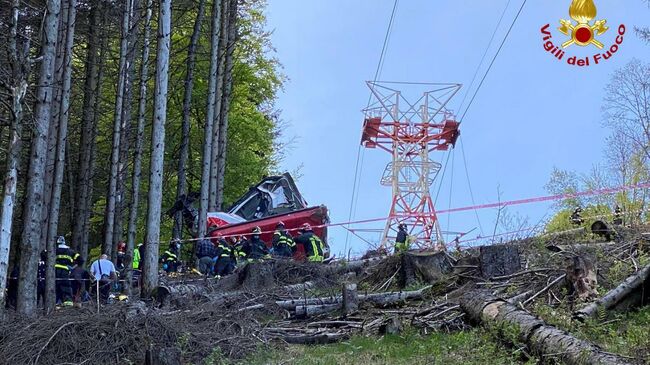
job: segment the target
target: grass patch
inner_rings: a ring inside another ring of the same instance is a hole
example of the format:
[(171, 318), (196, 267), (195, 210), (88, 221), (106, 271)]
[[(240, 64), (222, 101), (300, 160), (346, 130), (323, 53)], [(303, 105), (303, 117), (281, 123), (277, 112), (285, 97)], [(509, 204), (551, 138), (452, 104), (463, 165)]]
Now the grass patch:
[(622, 314), (609, 315), (603, 322), (596, 320), (590, 320), (585, 323), (571, 320), (571, 315), (567, 310), (538, 306), (535, 311), (538, 315), (548, 323), (556, 326), (569, 332), (578, 338), (594, 342), (606, 351), (640, 359), (650, 365), (650, 337), (649, 333), (650, 323), (650, 307), (646, 307), (640, 310)]
[(482, 329), (447, 334), (437, 333), (427, 336), (422, 336), (411, 331), (399, 336), (387, 336), (380, 338), (357, 336), (343, 343), (321, 346), (290, 346), (284, 349), (258, 354), (242, 364), (260, 365), (266, 364), (322, 365), (353, 364), (365, 365), (376, 364), (446, 364), (498, 364), (502, 365), (513, 364), (523, 364), (518, 354), (509, 349), (502, 347), (492, 340), (491, 335)]

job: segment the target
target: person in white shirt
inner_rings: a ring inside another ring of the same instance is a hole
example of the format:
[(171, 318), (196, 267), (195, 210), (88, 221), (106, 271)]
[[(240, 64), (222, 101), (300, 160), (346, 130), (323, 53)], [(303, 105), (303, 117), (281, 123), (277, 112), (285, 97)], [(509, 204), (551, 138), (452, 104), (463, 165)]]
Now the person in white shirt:
[(102, 254), (99, 259), (93, 262), (91, 266), (91, 273), (99, 284), (100, 290), (100, 297), (104, 303), (107, 302), (110, 292), (111, 284), (116, 278), (116, 270), (114, 264), (109, 260), (107, 254)]

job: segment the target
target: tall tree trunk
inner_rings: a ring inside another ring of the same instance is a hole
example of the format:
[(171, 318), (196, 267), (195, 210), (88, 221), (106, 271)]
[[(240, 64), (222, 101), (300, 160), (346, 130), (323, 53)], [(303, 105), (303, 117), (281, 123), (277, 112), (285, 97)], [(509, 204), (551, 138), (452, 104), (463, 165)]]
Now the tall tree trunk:
[(112, 255), (116, 200), (118, 180), (122, 122), (122, 113), (124, 98), (124, 92), (127, 74), (126, 63), (128, 43), (128, 37), (130, 20), (132, 15), (132, 0), (126, 0), (124, 6), (124, 11), (122, 21), (118, 81), (117, 86), (113, 129), (109, 184), (106, 200), (105, 218), (104, 225), (104, 239), (102, 251), (110, 257)]
[(147, 97), (148, 66), (150, 49), (150, 40), (152, 9), (152, 0), (147, 0), (145, 16), (142, 54), (140, 68), (140, 84), (138, 108), (138, 118), (135, 144), (131, 192), (131, 202), (129, 215), (125, 264), (127, 271), (127, 283), (131, 283), (132, 273), (132, 261), (136, 235), (139, 204), (140, 185), (142, 168), (142, 161), (143, 143)]
[(165, 138), (165, 128), (167, 104), (168, 79), (171, 31), (171, 0), (159, 0), (158, 37), (153, 119), (152, 124), (150, 171), (146, 232), (143, 283), (143, 290), (142, 295), (148, 297), (157, 286), (158, 282), (158, 266), (162, 196), (162, 179), (164, 160)]
[(210, 65), (208, 89), (208, 95), (204, 141), (203, 147), (200, 204), (197, 230), (199, 238), (205, 237), (207, 226), (207, 214), (209, 202), (210, 188), (210, 179), (212, 155), (212, 146), (216, 96), (218, 64), (218, 48), (222, 9), (220, 1), (214, 0), (212, 7), (211, 42)]
[(18, 174), (18, 166), (20, 162), (23, 109), (23, 102), (27, 89), (27, 70), (23, 65), (27, 64), (26, 59), (28, 55), (29, 41), (25, 42), (23, 54), (19, 54), (18, 43), (18, 27), (20, 0), (12, 0), (10, 27), (9, 51), (8, 53), (12, 75), (10, 90), (12, 102), (12, 115), (9, 133), (8, 150), (2, 204), (0, 211), (0, 308), (4, 308), (7, 277), (12, 231), (13, 214), (16, 201), (16, 197)]
[[(196, 50), (201, 30), (202, 21), (204, 16), (205, 0), (199, 0), (199, 4), (193, 30), (188, 49), (188, 53), (183, 104), (182, 133), (181, 145), (179, 155), (178, 166), (177, 199), (182, 195), (187, 193), (187, 188), (186, 167), (188, 159), (189, 149), (190, 125), (190, 117), (192, 102), (192, 96), (194, 80), (194, 73), (196, 57)], [(173, 237), (180, 239), (182, 232), (182, 212), (178, 211), (174, 217), (175, 221), (173, 229)]]
[[(54, 241), (57, 234), (60, 209), (61, 193), (63, 182), (66, 148), (66, 143), (70, 108), (69, 107), (72, 70), (72, 48), (74, 41), (74, 35), (76, 11), (76, 0), (69, 0), (68, 11), (68, 16), (64, 50), (63, 79), (61, 94), (60, 114), (57, 141), (54, 175), (49, 213), (47, 238), (47, 242)], [(47, 271), (45, 305), (46, 310), (54, 309), (55, 303), (55, 275), (54, 265), (50, 264)]]
[(226, 65), (226, 57), (228, 41), (228, 32), (230, 19), (228, 10), (230, 5), (230, 0), (220, 0), (222, 9), (221, 14), (221, 30), (219, 36), (219, 46), (217, 56), (219, 61), (217, 75), (218, 75), (215, 100), (215, 111), (214, 115), (211, 160), (210, 184), (209, 203), (209, 210), (214, 211), (218, 210), (217, 201), (218, 169), (219, 147), (219, 129), (224, 91), (224, 77)]
[(92, 3), (92, 7), (90, 15), (91, 19), (90, 33), (88, 43), (88, 49), (85, 68), (86, 72), (86, 76), (84, 88), (84, 96), (82, 116), (82, 128), (80, 140), (80, 151), (78, 161), (78, 171), (76, 195), (75, 200), (76, 204), (73, 222), (73, 228), (72, 243), (74, 248), (81, 251), (84, 223), (84, 219), (86, 212), (90, 205), (89, 200), (88, 187), (91, 174), (90, 165), (91, 150), (92, 146), (95, 142), (94, 134), (95, 104), (97, 99), (98, 77), (100, 60), (98, 51), (101, 44), (100, 30), (101, 8), (102, 1), (97, 0)]
[(48, 245), (48, 237), (50, 204), (52, 197), (55, 169), (59, 122), (61, 115), (61, 104), (65, 50), (69, 3), (67, 0), (62, 0), (57, 37), (53, 89), (53, 96), (48, 137), (48, 141), (44, 180), (44, 186), (42, 210), (41, 245), (41, 249), (46, 249)]
[[(58, 26), (61, 0), (47, 0), (47, 9), (43, 26), (44, 35), (43, 39), (41, 67), (38, 85), (31, 155), (31, 161), (28, 174), (29, 178), (25, 198), (24, 227), (21, 241), (20, 272), (18, 291), (17, 309), (21, 314), (31, 315), (35, 313), (37, 299), (36, 294), (37, 272), (41, 231), (43, 180), (45, 169), (45, 159), (47, 151), (47, 141), (51, 114), (52, 98), (52, 90)], [(55, 252), (49, 252), (48, 258), (52, 257)]]
[[(132, 11), (129, 27), (128, 51), (127, 52), (126, 69), (127, 76), (125, 82), (124, 101), (122, 115), (122, 132), (118, 173), (118, 183), (117, 188), (114, 227), (112, 257), (114, 262), (117, 258), (117, 245), (124, 240), (123, 217), (127, 207), (125, 196), (126, 194), (126, 183), (128, 172), (128, 166), (129, 152), (131, 144), (132, 128), (131, 118), (132, 116), (132, 105), (134, 92), (133, 87), (135, 76), (135, 64), (137, 44), (139, 33), (138, 29), (136, 25), (139, 21), (138, 12)], [(140, 6), (140, 0), (132, 0), (132, 9), (138, 9)]]
[(222, 210), (223, 206), (224, 187), (227, 146), (227, 141), (229, 118), (230, 106), (232, 98), (233, 78), (233, 59), (237, 38), (237, 8), (238, 0), (230, 0), (229, 8), (227, 37), (228, 39), (225, 65), (223, 98), (221, 107), (218, 138), (217, 182), (216, 205), (217, 210)]
[[(78, 171), (78, 166), (75, 170), (74, 162), (72, 158), (75, 154), (70, 138), (70, 134), (68, 134), (68, 138), (66, 140), (66, 147), (65, 170), (66, 174), (65, 178), (67, 179), (68, 196), (67, 198), (68, 218), (67, 227), (71, 230), (73, 227), (72, 219), (73, 219), (75, 215), (76, 201), (76, 195), (75, 176)], [(79, 155), (79, 148), (77, 148), (76, 154)], [(76, 250), (79, 248), (73, 248)], [(73, 243), (70, 244), (74, 245)]]
[[(91, 134), (92, 142), (90, 149), (90, 156), (88, 182), (88, 188), (87, 197), (84, 214), (81, 218), (83, 222), (80, 254), (84, 259), (88, 258), (89, 247), (90, 221), (93, 211), (93, 198), (95, 175), (96, 159), (97, 147), (95, 142), (100, 119), (102, 114), (102, 97), (103, 83), (105, 68), (105, 53), (108, 46), (108, 39), (106, 27), (103, 25), (100, 38), (101, 42), (101, 50), (99, 58), (99, 64), (97, 80), (97, 87), (95, 93), (95, 103), (93, 107), (94, 111), (93, 129)], [(101, 24), (107, 24), (107, 16), (103, 11)]]

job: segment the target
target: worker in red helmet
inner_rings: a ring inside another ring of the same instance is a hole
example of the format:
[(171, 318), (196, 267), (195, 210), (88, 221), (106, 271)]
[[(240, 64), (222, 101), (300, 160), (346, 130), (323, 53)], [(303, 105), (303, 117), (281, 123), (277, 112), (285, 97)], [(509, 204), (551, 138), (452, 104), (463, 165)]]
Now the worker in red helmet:
[(301, 234), (295, 239), (295, 243), (303, 245), (308, 261), (313, 262), (322, 262), (324, 259), (324, 249), (325, 247), (323, 242), (318, 236), (314, 234), (313, 230), (310, 224), (306, 223), (301, 226), (300, 230)]
[(118, 243), (117, 250), (117, 258), (116, 262), (117, 264), (116, 266), (118, 270), (120, 270), (124, 269), (124, 264), (126, 253), (126, 244), (123, 240)]
[(274, 256), (286, 258), (292, 257), (295, 250), (295, 243), (290, 233), (286, 229), (283, 221), (277, 223), (272, 242), (273, 248), (273, 252)]

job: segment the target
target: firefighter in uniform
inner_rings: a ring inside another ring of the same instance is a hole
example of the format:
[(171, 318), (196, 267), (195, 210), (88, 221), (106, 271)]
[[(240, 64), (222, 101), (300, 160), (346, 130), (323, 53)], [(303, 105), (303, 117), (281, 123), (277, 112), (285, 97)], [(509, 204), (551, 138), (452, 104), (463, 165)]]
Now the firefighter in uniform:
[(285, 228), (284, 222), (279, 222), (276, 226), (276, 230), (274, 233), (272, 242), (273, 248), (273, 253), (275, 256), (288, 258), (292, 257), (295, 250), (295, 243), (292, 237), (289, 233)]
[(303, 245), (306, 256), (309, 262), (322, 262), (324, 259), (324, 243), (318, 236), (314, 234), (312, 227), (306, 222), (301, 228), (301, 234), (295, 239), (295, 243)]
[(180, 243), (176, 239), (170, 243), (168, 250), (167, 250), (161, 255), (160, 260), (163, 266), (163, 270), (167, 272), (167, 273), (176, 272), (178, 267), (178, 257), (177, 252), (179, 252)]
[(570, 218), (571, 223), (578, 226), (583, 224), (584, 223), (584, 219), (580, 216), (583, 211), (581, 207), (577, 207), (571, 215)]
[(398, 231), (395, 243), (395, 253), (405, 252), (410, 249), (410, 240), (407, 232), (407, 228), (406, 224), (402, 223), (398, 225)]
[(255, 227), (252, 231), (251, 237), (243, 243), (243, 249), (249, 262), (262, 259), (266, 257), (269, 253), (267, 246), (265, 242), (261, 240), (261, 234), (262, 232), (260, 227)]
[(215, 256), (216, 262), (214, 268), (215, 274), (220, 277), (224, 276), (229, 275), (234, 271), (236, 259), (236, 254), (234, 245), (229, 245), (225, 239), (221, 238), (217, 240), (216, 257)]
[(232, 236), (231, 239), (231, 246), (233, 250), (233, 254), (235, 261), (235, 266), (246, 262), (246, 253), (244, 250), (244, 245), (245, 241), (242, 236)]
[(613, 221), (614, 225), (623, 225), (622, 210), (618, 204), (615, 206), (614, 213), (614, 219)]
[(79, 254), (75, 252), (67, 246), (63, 236), (59, 236), (57, 240), (56, 260), (55, 264), (56, 282), (56, 292), (57, 302), (63, 303), (63, 306), (73, 306), (73, 298), (72, 287), (70, 279), (70, 275), (71, 271), (74, 266)]

